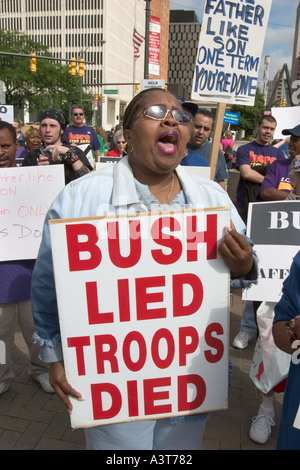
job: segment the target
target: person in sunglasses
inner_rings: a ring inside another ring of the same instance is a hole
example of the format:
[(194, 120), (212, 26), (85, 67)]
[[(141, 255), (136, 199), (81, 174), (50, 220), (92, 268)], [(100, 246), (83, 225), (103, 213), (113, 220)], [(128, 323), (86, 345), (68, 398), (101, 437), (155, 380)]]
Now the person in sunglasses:
[[(64, 144), (71, 145), (81, 146), (83, 150), (87, 155), (90, 162), (93, 166), (95, 156), (95, 161), (98, 161), (100, 154), (100, 143), (95, 131), (92, 127), (85, 125), (85, 115), (84, 108), (78, 104), (74, 104), (71, 109), (71, 115), (72, 125), (70, 125), (66, 128), (62, 140)], [(94, 157), (92, 152), (92, 151), (94, 152)]]
[(125, 154), (125, 146), (126, 142), (122, 130), (119, 130), (114, 133), (113, 139), (116, 146), (117, 147), (113, 150), (110, 150), (107, 154), (107, 156), (119, 157), (123, 157)]
[[(244, 235), (245, 226), (226, 192), (217, 183), (198, 176), (191, 177), (180, 164), (182, 158), (185, 153), (191, 130), (191, 115), (184, 110), (175, 96), (163, 89), (146, 89), (135, 96), (125, 110), (123, 125), (128, 154), (119, 160), (118, 164), (113, 164), (73, 182), (65, 188), (54, 202), (46, 217), (42, 242), (32, 279), (32, 305), (36, 328), (35, 338), (41, 345), (41, 358), (50, 363), (50, 383), (67, 408), (71, 412), (72, 406), (69, 396), (81, 399), (80, 393), (74, 389), (65, 376), (52, 261), (50, 237), (48, 221), (52, 219), (60, 219), (106, 215), (113, 216), (148, 212), (152, 210), (167, 211), (188, 207), (208, 207), (231, 206), (232, 227), (225, 235), (219, 246), (220, 254), (229, 268), (235, 281), (241, 286), (249, 285), (257, 279), (257, 261), (251, 245)], [(85, 428), (86, 444), (87, 449), (99, 450), (116, 449), (128, 450), (173, 449), (200, 449), (203, 434), (208, 414), (200, 414), (193, 417), (169, 418), (127, 422)]]
[(68, 122), (66, 116), (62, 110), (55, 108), (49, 108), (42, 112), (39, 117), (40, 123), (40, 129), (42, 140), (42, 145), (37, 149), (32, 149), (25, 157), (21, 166), (35, 166), (55, 164), (64, 164), (65, 182), (67, 185), (69, 182), (86, 174), (93, 170), (93, 169), (83, 151), (78, 147), (62, 143), (62, 136)]

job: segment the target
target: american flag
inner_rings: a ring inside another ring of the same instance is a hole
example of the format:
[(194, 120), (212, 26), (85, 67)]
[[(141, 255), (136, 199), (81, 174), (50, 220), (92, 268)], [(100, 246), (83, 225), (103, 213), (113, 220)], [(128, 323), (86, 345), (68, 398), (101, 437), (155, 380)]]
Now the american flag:
[(134, 27), (133, 37), (134, 53), (134, 57), (136, 61), (140, 56), (139, 49), (145, 38), (137, 32), (137, 31)]

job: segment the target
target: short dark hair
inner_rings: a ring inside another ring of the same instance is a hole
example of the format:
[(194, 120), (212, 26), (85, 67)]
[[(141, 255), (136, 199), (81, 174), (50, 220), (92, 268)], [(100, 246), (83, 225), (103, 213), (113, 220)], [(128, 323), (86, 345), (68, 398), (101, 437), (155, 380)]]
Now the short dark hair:
[(269, 122), (275, 123), (277, 126), (277, 121), (274, 116), (266, 114), (267, 115), (262, 115), (259, 119), (257, 125), (259, 126), (261, 125), (263, 120), (265, 120)]
[(214, 122), (214, 116), (212, 112), (210, 110), (202, 108), (199, 108), (196, 114), (194, 115), (196, 115), (200, 114), (212, 119)]
[(13, 125), (5, 121), (0, 121), (0, 130), (5, 129), (7, 129), (10, 133), (14, 141), (15, 143), (17, 139), (16, 131)]
[(150, 88), (142, 91), (136, 95), (135, 96), (128, 105), (125, 111), (123, 119), (123, 129), (130, 129), (133, 123), (135, 122), (137, 110), (139, 110), (143, 101), (145, 97), (146, 96), (151, 93), (156, 92), (168, 93), (168, 94), (173, 96), (177, 99), (176, 95), (162, 88)]
[(74, 104), (73, 106), (72, 104), (71, 110), (71, 114), (73, 114), (73, 110), (76, 109), (82, 109), (82, 110), (85, 115), (85, 112), (83, 106), (80, 104)]

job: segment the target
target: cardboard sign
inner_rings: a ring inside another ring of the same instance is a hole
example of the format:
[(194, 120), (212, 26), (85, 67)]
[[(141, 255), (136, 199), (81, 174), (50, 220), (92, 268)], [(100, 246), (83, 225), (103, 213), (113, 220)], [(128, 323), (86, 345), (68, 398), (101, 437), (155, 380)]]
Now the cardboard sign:
[(83, 395), (83, 402), (72, 398), (71, 425), (75, 428), (122, 422), (195, 414), (227, 407), (228, 385), (229, 272), (218, 253), (218, 244), (224, 235), (224, 226), (230, 225), (230, 208), (213, 208), (208, 210), (196, 210), (68, 220), (54, 220), (49, 222), (65, 369), (68, 382)]
[(191, 98), (197, 101), (206, 101), (221, 102), (229, 104), (254, 105), (260, 61), (271, 5), (271, 0), (238, 0), (227, 2), (223, 0), (206, 0), (195, 67)]
[(0, 168), (0, 261), (28, 259), (35, 259), (37, 255), (40, 244), (45, 216), (53, 201), (65, 185), (63, 165), (51, 165), (47, 166), (18, 167), (10, 168)]
[(243, 300), (250, 300), (272, 302), (278, 302), (282, 293), (282, 286), (283, 282), (289, 273), (293, 258), (299, 250), (300, 230), (300, 201), (277, 201), (273, 202), (250, 203), (247, 222), (247, 234), (255, 244), (254, 248), (258, 256), (259, 262), (259, 275), (258, 284), (252, 286), (244, 291), (243, 296)]

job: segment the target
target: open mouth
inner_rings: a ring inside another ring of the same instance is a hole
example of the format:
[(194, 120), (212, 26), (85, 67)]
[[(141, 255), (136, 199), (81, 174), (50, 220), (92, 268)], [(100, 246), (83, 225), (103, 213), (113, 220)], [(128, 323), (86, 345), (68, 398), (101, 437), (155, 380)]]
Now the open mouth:
[(164, 153), (168, 155), (176, 153), (178, 140), (178, 135), (176, 132), (172, 131), (168, 131), (161, 135), (158, 141), (157, 147)]

